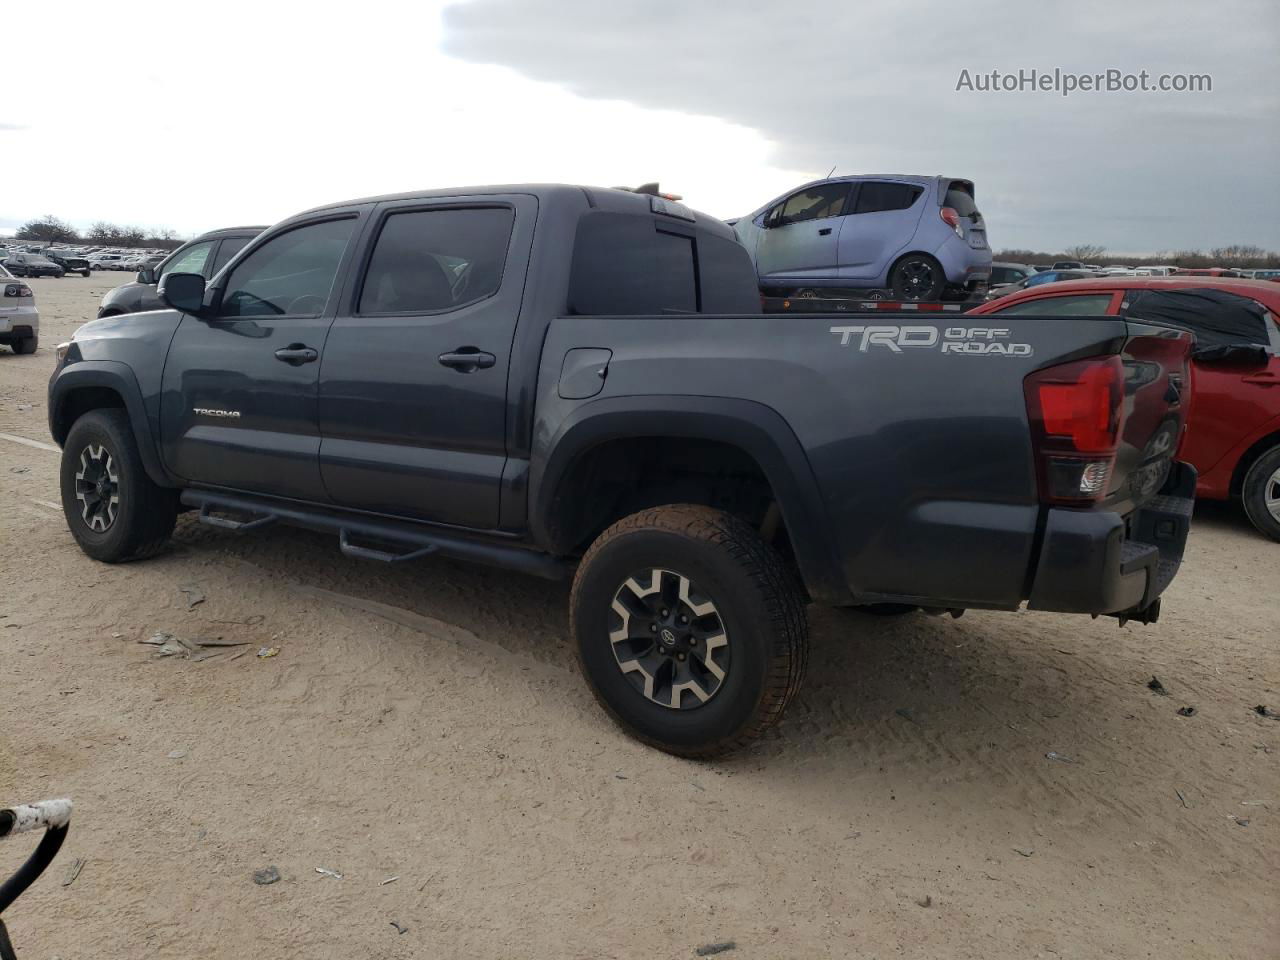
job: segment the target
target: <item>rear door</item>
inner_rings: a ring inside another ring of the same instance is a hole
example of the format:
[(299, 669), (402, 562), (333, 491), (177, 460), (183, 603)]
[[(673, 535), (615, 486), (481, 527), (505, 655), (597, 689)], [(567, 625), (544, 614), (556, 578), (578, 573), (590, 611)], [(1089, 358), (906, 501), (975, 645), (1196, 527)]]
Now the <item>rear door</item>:
[(161, 407), (163, 456), (171, 471), (189, 482), (313, 501), (327, 500), (319, 469), (319, 438), (316, 410), (318, 374), (332, 315), (332, 300), (359, 224), (359, 209), (354, 208), (287, 225), (252, 251), (221, 281), (216, 314), (208, 317), (183, 316), (172, 342), (164, 369)]
[(499, 489), (506, 458), (507, 383), (511, 349), (537, 210), (537, 199), (523, 194), (390, 202), (380, 205), (360, 259), (361, 269), (346, 292), (331, 330), (321, 371), (319, 417), (321, 434), (320, 461), (324, 484), (334, 501), (346, 507), (476, 528), (498, 526)]
[(817, 185), (798, 191), (777, 205), (766, 215), (756, 249), (757, 271), (762, 282), (774, 279), (836, 279), (838, 275), (838, 241), (842, 219), (850, 192), (850, 182), (831, 182)]
[(925, 192), (923, 187), (907, 183), (875, 180), (859, 182), (850, 206), (851, 214), (843, 218), (839, 236), (840, 277), (852, 280), (876, 281), (887, 274), (892, 259), (905, 248), (914, 235), (924, 205), (921, 199)]

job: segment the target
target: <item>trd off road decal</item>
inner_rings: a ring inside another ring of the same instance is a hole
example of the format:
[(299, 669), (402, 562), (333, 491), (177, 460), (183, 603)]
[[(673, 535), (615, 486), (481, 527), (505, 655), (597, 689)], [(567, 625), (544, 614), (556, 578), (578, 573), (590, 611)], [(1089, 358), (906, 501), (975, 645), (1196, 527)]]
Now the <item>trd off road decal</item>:
[(832, 326), (830, 333), (840, 336), (840, 346), (856, 345), (860, 352), (867, 352), (869, 347), (882, 347), (896, 353), (915, 348), (935, 348), (946, 354), (1015, 356), (1028, 357), (1034, 353), (1031, 344), (1009, 342), (1010, 331), (1004, 328), (968, 327), (948, 327), (942, 330), (935, 326), (859, 325), (855, 326)]

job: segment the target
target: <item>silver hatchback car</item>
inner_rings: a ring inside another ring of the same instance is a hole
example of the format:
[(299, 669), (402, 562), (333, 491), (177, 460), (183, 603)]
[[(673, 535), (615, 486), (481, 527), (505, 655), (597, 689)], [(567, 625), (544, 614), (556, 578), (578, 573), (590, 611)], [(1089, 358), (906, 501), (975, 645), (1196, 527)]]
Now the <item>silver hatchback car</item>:
[(733, 224), (738, 237), (753, 258), (762, 290), (779, 295), (838, 295), (839, 290), (889, 289), (895, 299), (916, 301), (967, 298), (984, 293), (993, 262), (984, 220), (977, 208), (972, 181), (938, 176), (869, 175), (833, 178), (812, 182), (776, 199)]

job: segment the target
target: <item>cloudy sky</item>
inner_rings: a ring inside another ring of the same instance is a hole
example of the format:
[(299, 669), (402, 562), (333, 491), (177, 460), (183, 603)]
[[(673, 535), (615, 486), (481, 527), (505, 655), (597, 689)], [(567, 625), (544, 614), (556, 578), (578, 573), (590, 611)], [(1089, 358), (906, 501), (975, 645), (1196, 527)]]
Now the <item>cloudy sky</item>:
[[(1054, 250), (1085, 241), (1132, 253), (1246, 243), (1280, 249), (1280, 87), (1280, 27), (1272, 0), (1227, 0), (1178, 8), (1153, 0), (1036, 4), (982, 0), (855, 4), (842, 0), (496, 0), (287, 4), (238, 0), (196, 6), (134, 0), (125, 5), (59, 0), (56, 16), (39, 3), (8, 4), (0, 21), (6, 94), (0, 100), (0, 232), (48, 212), (83, 226), (98, 218), (190, 233), (235, 223), (272, 222), (308, 206), (349, 197), (445, 185), (546, 180), (612, 185), (657, 180), (695, 206), (725, 218), (748, 212), (795, 185), (830, 171), (940, 173), (974, 179), (995, 246)], [(1211, 93), (982, 92), (956, 89), (960, 76), (1054, 69), (1081, 74), (1108, 71), (1212, 75)]]

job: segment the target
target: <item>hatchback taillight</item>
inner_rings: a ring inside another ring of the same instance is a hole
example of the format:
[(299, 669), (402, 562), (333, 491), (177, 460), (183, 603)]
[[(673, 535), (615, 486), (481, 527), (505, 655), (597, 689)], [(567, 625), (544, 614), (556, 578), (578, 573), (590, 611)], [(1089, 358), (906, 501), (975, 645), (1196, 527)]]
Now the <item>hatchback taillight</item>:
[(1114, 466), (1123, 417), (1124, 367), (1118, 355), (1077, 361), (1036, 371), (1025, 378), (1024, 389), (1035, 455), (1041, 500), (1066, 505), (1083, 505), (1098, 501), (1105, 495)]
[(26, 297), (32, 297), (32, 290), (26, 284), (11, 283), (4, 286), (4, 296), (13, 298)]
[(954, 208), (948, 207), (941, 207), (940, 214), (941, 219), (949, 225), (959, 237), (963, 237), (963, 233), (959, 214)]

